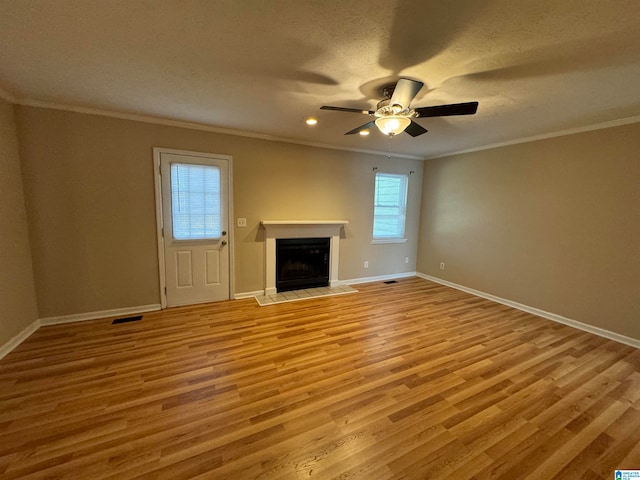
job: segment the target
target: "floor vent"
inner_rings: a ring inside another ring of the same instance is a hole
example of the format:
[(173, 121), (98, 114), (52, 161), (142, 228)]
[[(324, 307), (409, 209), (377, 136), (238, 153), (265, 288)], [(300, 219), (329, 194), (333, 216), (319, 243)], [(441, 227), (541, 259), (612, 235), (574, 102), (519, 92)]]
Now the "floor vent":
[(135, 316), (117, 319), (112, 322), (112, 325), (137, 321), (141, 320), (144, 317), (141, 315), (137, 316)]
[(398, 282), (395, 280), (387, 280), (389, 281), (385, 281), (382, 283), (389, 284), (394, 284)]

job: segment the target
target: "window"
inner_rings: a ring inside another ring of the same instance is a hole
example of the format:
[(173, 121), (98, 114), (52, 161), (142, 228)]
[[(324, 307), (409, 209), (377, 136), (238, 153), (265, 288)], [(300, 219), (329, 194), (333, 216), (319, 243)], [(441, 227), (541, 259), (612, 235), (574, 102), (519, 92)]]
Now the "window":
[(408, 176), (401, 174), (376, 173), (375, 180), (374, 209), (373, 236), (374, 244), (377, 239), (382, 242), (387, 241), (399, 241), (404, 240), (405, 228), (406, 207)]
[(177, 240), (192, 240), (220, 238), (221, 231), (220, 168), (213, 166), (172, 163), (171, 168), (171, 186), (172, 208), (173, 238)]

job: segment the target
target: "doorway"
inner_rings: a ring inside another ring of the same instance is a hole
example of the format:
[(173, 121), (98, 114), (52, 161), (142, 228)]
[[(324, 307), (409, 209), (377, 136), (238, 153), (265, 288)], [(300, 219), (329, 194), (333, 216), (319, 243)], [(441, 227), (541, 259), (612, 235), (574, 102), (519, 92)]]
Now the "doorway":
[(231, 166), (232, 158), (228, 156), (159, 148), (154, 148), (154, 166), (156, 194), (156, 213), (158, 236), (158, 253), (160, 272), (161, 303), (163, 308), (168, 307), (227, 300), (231, 297), (230, 266), (231, 235), (229, 229), (231, 214), (230, 196), (231, 184)]

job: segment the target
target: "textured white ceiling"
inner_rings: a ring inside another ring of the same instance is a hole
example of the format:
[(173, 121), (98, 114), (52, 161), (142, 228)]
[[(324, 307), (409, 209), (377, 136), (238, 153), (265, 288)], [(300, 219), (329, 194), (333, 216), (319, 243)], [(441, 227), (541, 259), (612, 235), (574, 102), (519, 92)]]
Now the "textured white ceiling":
[[(36, 101), (172, 119), (305, 142), (428, 157), (618, 120), (640, 115), (640, 2), (636, 0), (384, 0), (0, 0), (0, 87), (19, 101)], [(480, 105), (476, 116), (419, 119), (430, 132), (415, 139), (405, 134), (389, 140), (377, 131), (367, 138), (342, 134), (370, 120), (364, 115), (319, 110), (321, 104), (372, 109), (380, 98), (379, 87), (402, 76), (424, 81), (425, 85), (412, 106), (425, 106), (478, 100)], [(311, 129), (302, 122), (307, 115), (317, 115), (321, 123)]]

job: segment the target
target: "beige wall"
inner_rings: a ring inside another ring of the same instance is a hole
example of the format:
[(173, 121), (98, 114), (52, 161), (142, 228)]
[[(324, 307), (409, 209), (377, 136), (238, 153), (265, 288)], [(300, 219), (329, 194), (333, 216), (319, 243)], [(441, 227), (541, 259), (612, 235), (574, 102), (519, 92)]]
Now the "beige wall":
[[(420, 235), (417, 271), (638, 339), (640, 332), (640, 123), (444, 158), (425, 162)], [(446, 265), (444, 272), (438, 268), (441, 261)]]
[[(640, 124), (636, 124), (434, 160), (423, 162), (318, 148), (40, 108), (15, 107), (31, 243), (30, 255), (12, 106), (0, 103), (1, 176), (2, 198), (0, 243), (4, 267), (0, 273), (2, 316), (0, 320), (0, 345), (35, 320), (34, 276), (40, 318), (159, 303), (152, 160), (152, 146), (226, 154), (234, 157), (234, 214), (248, 219), (248, 228), (234, 228), (236, 292), (250, 292), (264, 288), (263, 236), (258, 224), (261, 219), (349, 219), (341, 247), (340, 280), (416, 271), (640, 339), (640, 181)], [(391, 172), (417, 172), (411, 176), (407, 245), (370, 245), (374, 167)], [(444, 271), (438, 270), (439, 261), (447, 263)], [(369, 260), (370, 269), (363, 269), (362, 261)]]
[(37, 308), (30, 251), (22, 181), (13, 107), (4, 100), (0, 100), (0, 199), (0, 273), (0, 347), (22, 331), (37, 319)]
[[(41, 108), (16, 107), (40, 318), (159, 303), (152, 151), (154, 146), (231, 155), (233, 159), (234, 215), (247, 218), (248, 228), (235, 228), (235, 293), (256, 291), (264, 288), (264, 245), (259, 220), (317, 219), (349, 221), (340, 250), (340, 280), (415, 271), (422, 173), (422, 162), (290, 144)], [(397, 245), (371, 245), (373, 181), (375, 165), (382, 171), (403, 172), (416, 171), (410, 178), (408, 217), (408, 243)], [(362, 268), (363, 260), (369, 260), (370, 269)]]

